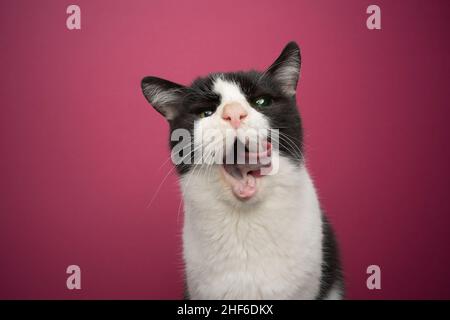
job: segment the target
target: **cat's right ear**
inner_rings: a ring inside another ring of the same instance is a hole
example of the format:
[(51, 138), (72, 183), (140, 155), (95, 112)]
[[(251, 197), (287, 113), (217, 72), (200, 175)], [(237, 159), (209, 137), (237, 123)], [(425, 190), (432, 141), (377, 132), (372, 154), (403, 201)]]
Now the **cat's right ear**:
[(184, 86), (172, 82), (164, 79), (149, 76), (142, 79), (141, 84), (142, 90), (145, 97), (152, 106), (168, 120), (173, 120), (177, 115), (183, 99), (185, 90)]

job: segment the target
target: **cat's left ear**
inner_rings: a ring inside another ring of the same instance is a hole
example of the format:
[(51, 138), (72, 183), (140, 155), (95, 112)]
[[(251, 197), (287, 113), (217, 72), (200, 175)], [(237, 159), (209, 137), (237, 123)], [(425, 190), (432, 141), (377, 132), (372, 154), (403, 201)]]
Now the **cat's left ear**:
[(265, 74), (268, 74), (280, 84), (283, 92), (289, 96), (294, 96), (296, 92), (297, 82), (298, 84), (301, 62), (300, 47), (294, 42), (289, 42), (285, 47), (278, 58), (276, 60), (266, 71)]

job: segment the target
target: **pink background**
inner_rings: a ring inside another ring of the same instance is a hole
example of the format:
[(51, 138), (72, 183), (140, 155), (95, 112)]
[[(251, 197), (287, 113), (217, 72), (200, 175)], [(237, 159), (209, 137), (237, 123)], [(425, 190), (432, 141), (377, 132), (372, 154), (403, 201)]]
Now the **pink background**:
[[(302, 48), (303, 62), (298, 98), (305, 125), (308, 162), (324, 207), (335, 227), (341, 245), (349, 299), (450, 298), (450, 188), (449, 114), (449, 57), (448, 24), (450, 20), (449, 1), (375, 1), (382, 8), (382, 31), (369, 31), (365, 25), (367, 7), (372, 1), (98, 1), (76, 0), (82, 11), (82, 31), (69, 31), (65, 27), (67, 1), (8, 1), (0, 3), (1, 135), (0, 186), (0, 298), (115, 298), (176, 299), (182, 296), (181, 226), (182, 215), (177, 219), (180, 198), (174, 173), (169, 175), (151, 206), (146, 208), (172, 164), (168, 162), (159, 169), (169, 155), (167, 147), (167, 124), (146, 102), (139, 88), (142, 76), (156, 75), (183, 83), (210, 72), (256, 68), (263, 69), (271, 63), (289, 40), (296, 40)], [(372, 292), (365, 287), (366, 267), (376, 263), (382, 268), (382, 290)], [(82, 291), (66, 290), (66, 266), (76, 264), (82, 268)]]

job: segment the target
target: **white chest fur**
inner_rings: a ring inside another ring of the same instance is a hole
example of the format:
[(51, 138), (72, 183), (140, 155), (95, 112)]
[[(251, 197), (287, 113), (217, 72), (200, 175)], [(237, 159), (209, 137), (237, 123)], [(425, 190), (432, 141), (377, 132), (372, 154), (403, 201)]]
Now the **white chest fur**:
[(299, 168), (281, 156), (279, 172), (275, 175), (262, 178), (259, 193), (249, 203), (236, 201), (221, 181), (218, 170), (214, 169), (197, 168), (184, 176), (181, 180), (185, 211), (183, 235), (183, 251), (186, 267), (186, 275), (189, 294), (191, 299), (314, 299), (319, 292), (322, 260), (322, 244), (321, 213), (315, 190), (306, 168)]

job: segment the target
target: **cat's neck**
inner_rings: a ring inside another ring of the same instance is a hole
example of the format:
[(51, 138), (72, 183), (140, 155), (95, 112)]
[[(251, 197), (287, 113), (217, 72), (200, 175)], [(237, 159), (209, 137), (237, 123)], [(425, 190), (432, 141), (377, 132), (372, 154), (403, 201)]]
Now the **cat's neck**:
[(277, 174), (262, 178), (260, 190), (256, 197), (247, 202), (236, 200), (229, 190), (225, 189), (218, 173), (214, 174), (207, 169), (190, 172), (180, 180), (184, 203), (186, 219), (194, 219), (200, 223), (210, 223), (219, 227), (224, 223), (234, 223), (234, 219), (240, 219), (242, 223), (249, 222), (253, 219), (260, 221), (266, 219), (270, 221), (276, 216), (286, 220), (287, 225), (290, 219), (298, 219), (302, 209), (309, 209), (315, 211), (320, 211), (316, 193), (309, 175), (304, 165), (299, 166), (284, 158), (280, 158), (280, 168)]

